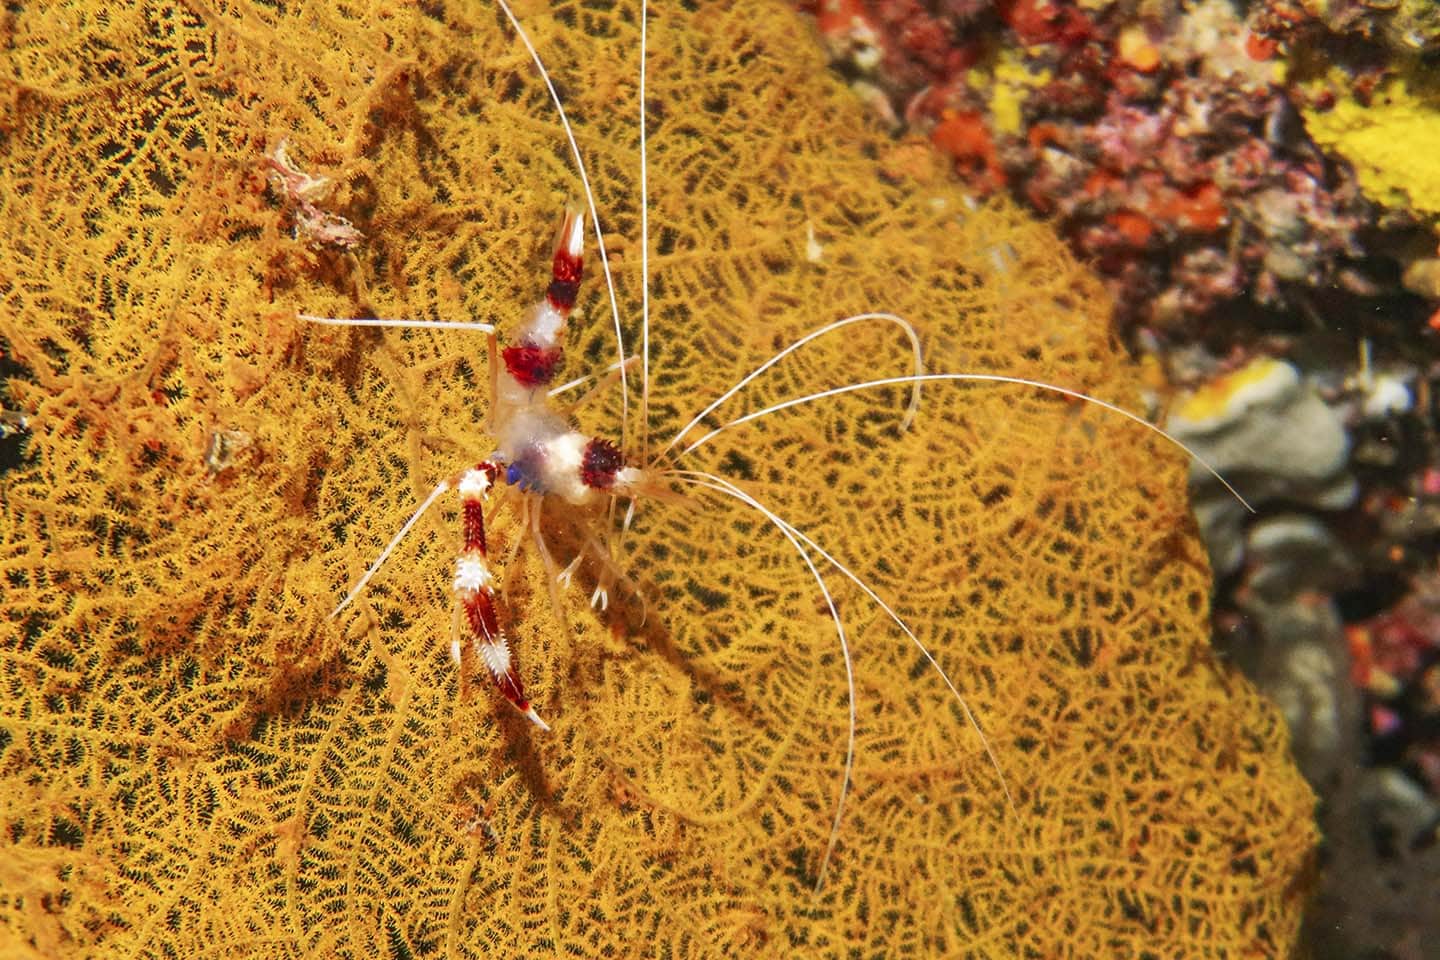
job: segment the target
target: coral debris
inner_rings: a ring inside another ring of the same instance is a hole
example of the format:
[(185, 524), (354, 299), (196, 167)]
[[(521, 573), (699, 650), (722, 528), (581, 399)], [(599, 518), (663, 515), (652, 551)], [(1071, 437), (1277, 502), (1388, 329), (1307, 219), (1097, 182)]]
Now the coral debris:
[(335, 184), (329, 177), (311, 175), (300, 169), (288, 156), (288, 140), (282, 138), (267, 155), (268, 177), (272, 187), (283, 200), (294, 207), (295, 229), (297, 236), (316, 247), (332, 246), (344, 249), (352, 248), (363, 240), (363, 234), (347, 219), (319, 207), (329, 196)]
[(935, 7), (910, 0), (846, 0), (843, 16), (822, 14), (819, 25), (842, 68), (888, 96), (892, 110), (952, 157), (961, 175), (983, 194), (1006, 189), (1055, 218), (1075, 249), (1100, 267), (1118, 301), (1123, 326), (1138, 323), (1183, 330), (1215, 307), (1244, 296), (1269, 309), (1293, 303), (1293, 294), (1352, 283), (1347, 261), (1360, 255), (1355, 231), (1373, 218), (1353, 181), (1308, 142), (1265, 39), (1247, 30), (1224, 0), (1208, 0), (1184, 11), (1176, 4), (1153, 5), (1137, 18), (1129, 4), (1034, 0), (981, 0)]

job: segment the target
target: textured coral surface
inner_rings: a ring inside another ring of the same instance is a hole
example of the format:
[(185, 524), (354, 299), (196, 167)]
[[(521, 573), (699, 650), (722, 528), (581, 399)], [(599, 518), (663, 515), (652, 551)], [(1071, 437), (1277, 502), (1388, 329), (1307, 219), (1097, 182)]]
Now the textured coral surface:
[[(858, 394), (728, 432), (683, 462), (727, 474), (848, 561), (931, 645), (985, 724), (1014, 804), (960, 710), (906, 639), (858, 591), (831, 577), (855, 659), (859, 737), (853, 789), (826, 885), (814, 891), (837, 800), (846, 729), (846, 674), (818, 587), (788, 545), (756, 514), (712, 496), (643, 504), (621, 561), (636, 583), (599, 619), (573, 590), (567, 630), (552, 615), (540, 563), (505, 510), (493, 524), (508, 609), (531, 695), (555, 730), (540, 735), (495, 697), (473, 663), (450, 664), (448, 570), (458, 532), (452, 504), (426, 518), (355, 607), (330, 622), (332, 606), (436, 482), (487, 453), (484, 342), (468, 333), (343, 331), (303, 325), (295, 311), (512, 321), (540, 293), (554, 214), (579, 189), (541, 84), (495, 8), (462, 4), (96, 6), (80, 3), (11, 14), (0, 126), (0, 337), (27, 374), (10, 382), (10, 402), (33, 414), (29, 465), (4, 477), (0, 554), (0, 954), (23, 957), (672, 955), (1284, 956), (1291, 948), (1313, 836), (1309, 793), (1290, 764), (1277, 714), (1207, 652), (1207, 566), (1184, 503), (1184, 461), (1132, 424), (1025, 389), (929, 386), (914, 428), (899, 430), (906, 392)], [(1002, 372), (1058, 381), (1127, 404), (1135, 377), (1110, 340), (1100, 291), (1047, 231), (1004, 209), (973, 210), (945, 183), (888, 184), (877, 172), (888, 148), (814, 56), (794, 56), (799, 20), (766, 4), (656, 8), (651, 37), (654, 437), (662, 439), (773, 350), (824, 320), (881, 306), (915, 318), (933, 369)], [(573, 110), (616, 260), (622, 314), (632, 335), (640, 312), (634, 8), (527, 2), (521, 10)], [(877, 323), (830, 338), (769, 375), (731, 411), (909, 366), (903, 337)], [(296, 209), (266, 186), (266, 156), (284, 138), (294, 164), (337, 181), (322, 212), (348, 218), (366, 239), (348, 253), (296, 239)], [(593, 269), (570, 351), (572, 373), (601, 368), (615, 351)], [(549, 511), (544, 531), (564, 559), (602, 519)], [(586, 427), (621, 439), (617, 401), (582, 408)], [(626, 448), (642, 456), (634, 405)]]

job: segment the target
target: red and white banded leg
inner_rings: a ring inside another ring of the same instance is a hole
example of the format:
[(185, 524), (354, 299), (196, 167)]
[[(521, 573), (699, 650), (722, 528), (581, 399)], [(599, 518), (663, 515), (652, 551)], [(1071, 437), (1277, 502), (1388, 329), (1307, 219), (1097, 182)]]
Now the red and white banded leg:
[[(469, 636), (472, 650), (486, 667), (499, 690), (520, 712), (543, 730), (550, 729), (533, 708), (526, 697), (509, 640), (500, 626), (495, 603), (495, 577), (489, 566), (484, 524), (484, 503), (502, 467), (488, 460), (463, 473), (457, 485), (462, 504), (464, 547), (456, 559), (453, 588), (462, 623)], [(460, 640), (454, 640), (450, 655), (458, 663), (460, 659)]]

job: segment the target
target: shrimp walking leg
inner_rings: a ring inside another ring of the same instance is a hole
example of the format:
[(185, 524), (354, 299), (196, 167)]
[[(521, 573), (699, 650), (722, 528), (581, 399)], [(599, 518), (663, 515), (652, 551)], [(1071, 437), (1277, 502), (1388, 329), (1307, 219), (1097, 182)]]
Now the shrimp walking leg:
[(452, 586), (464, 629), (474, 653), (486, 667), (499, 690), (520, 712), (542, 729), (550, 729), (526, 698), (509, 639), (500, 626), (495, 593), (495, 576), (489, 565), (484, 519), (484, 504), (500, 470), (494, 462), (486, 461), (467, 471), (461, 478), (457, 486), (462, 502), (464, 545), (455, 562), (455, 572)]

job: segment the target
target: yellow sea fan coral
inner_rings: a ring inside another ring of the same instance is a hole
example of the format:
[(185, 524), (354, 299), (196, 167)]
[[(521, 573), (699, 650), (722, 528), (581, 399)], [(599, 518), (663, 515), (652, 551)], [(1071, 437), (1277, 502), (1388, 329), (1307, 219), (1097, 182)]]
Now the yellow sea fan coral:
[[(548, 229), (577, 182), (529, 59), (491, 6), (105, 6), (78, 2), (13, 18), (3, 124), (0, 336), (27, 373), (9, 383), (10, 402), (33, 412), (32, 463), (4, 478), (0, 662), (0, 860), (26, 866), (0, 875), (0, 943), (48, 956), (331, 956), (656, 955), (1281, 956), (1291, 949), (1313, 826), (1276, 714), (1206, 650), (1207, 567), (1183, 504), (1184, 464), (1132, 426), (1031, 391), (929, 386), (914, 427), (900, 431), (906, 391), (848, 396), (727, 432), (686, 463), (726, 474), (826, 545), (894, 604), (965, 690), (994, 744), (1013, 806), (964, 716), (906, 639), (858, 592), (832, 577), (855, 657), (861, 743), (829, 883), (813, 892), (837, 797), (846, 731), (846, 676), (819, 590), (788, 546), (751, 510), (697, 493), (688, 505), (644, 503), (622, 560), (638, 586), (604, 619), (573, 603), (571, 631), (552, 620), (540, 563), (522, 548), (506, 566), (506, 594), (529, 691), (555, 731), (542, 736), (448, 659), (448, 568), (458, 536), (453, 506), (434, 512), (338, 623), (325, 614), (436, 482), (486, 454), (484, 344), (461, 334), (308, 328), (295, 312), (472, 318), (507, 326), (543, 289)], [(759, 4), (658, 7), (652, 24), (653, 438), (667, 439), (693, 411), (775, 350), (820, 322), (863, 309), (892, 308), (919, 324), (931, 366), (1045, 378), (1126, 402), (1134, 375), (1109, 338), (1099, 289), (1043, 228), (1004, 208), (973, 210), (949, 185), (885, 183), (876, 170), (885, 145), (813, 55), (794, 52), (800, 22), (782, 8)], [(629, 4), (529, 4), (521, 11), (571, 105), (613, 248), (630, 342), (638, 318), (637, 27)], [(735, 411), (908, 366), (904, 340), (879, 324), (804, 352), (757, 384)], [(266, 156), (283, 139), (295, 164), (337, 184), (324, 203), (365, 235), (354, 252), (310, 248), (265, 182)], [(593, 255), (570, 354), (575, 372), (608, 364), (615, 348)], [(617, 402), (584, 407), (585, 427), (619, 439)], [(554, 511), (546, 533), (566, 557), (585, 530)], [(523, 533), (502, 513), (493, 535), (502, 558)]]

